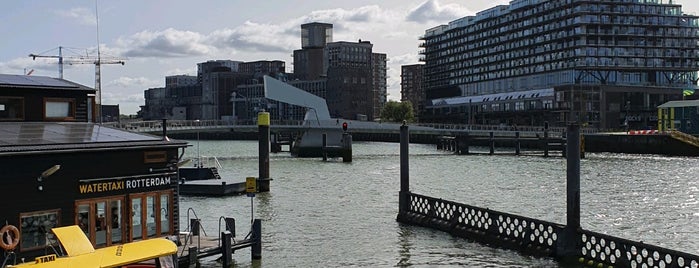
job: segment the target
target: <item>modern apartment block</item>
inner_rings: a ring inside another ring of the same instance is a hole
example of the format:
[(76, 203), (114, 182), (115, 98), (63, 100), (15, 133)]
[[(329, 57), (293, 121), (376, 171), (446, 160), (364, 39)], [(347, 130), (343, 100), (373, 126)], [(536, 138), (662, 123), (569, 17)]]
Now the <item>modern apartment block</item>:
[(697, 88), (699, 64), (699, 17), (682, 13), (681, 5), (659, 0), (631, 0), (609, 1), (574, 0), (547, 1), (543, 0), (514, 0), (508, 5), (497, 6), (428, 30), (422, 38), (421, 60), (425, 62), (424, 71), (424, 84), (427, 100), (420, 116), (421, 121), (437, 121), (457, 123), (542, 125), (545, 120), (557, 126), (575, 121), (601, 128), (618, 128), (625, 124), (638, 129), (657, 125), (657, 106), (671, 100), (682, 99), (682, 89)]
[(409, 101), (412, 103), (414, 112), (417, 115), (420, 111), (424, 109), (424, 105), (425, 95), (422, 87), (424, 78), (423, 71), (424, 64), (414, 64), (410, 65), (405, 65), (401, 66), (401, 102)]

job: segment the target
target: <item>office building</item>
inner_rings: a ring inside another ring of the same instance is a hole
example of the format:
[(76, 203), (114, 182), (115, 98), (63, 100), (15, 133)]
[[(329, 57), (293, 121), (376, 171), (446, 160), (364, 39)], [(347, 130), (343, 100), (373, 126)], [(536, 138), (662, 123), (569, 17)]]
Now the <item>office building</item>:
[(423, 64), (414, 64), (410, 65), (405, 65), (401, 66), (401, 101), (403, 102), (408, 101), (412, 103), (414, 114), (417, 115), (419, 111), (423, 109), (424, 106), (423, 103), (425, 99), (424, 90), (422, 89), (423, 79)]
[(386, 98), (386, 54), (372, 53), (372, 44), (368, 41), (359, 40), (357, 43), (344, 41), (328, 43), (325, 49), (325, 56), (327, 69), (328, 89), (326, 98), (331, 116), (349, 119), (364, 120), (372, 120), (380, 118), (380, 110)]
[(333, 41), (332, 36), (333, 25), (331, 24), (314, 22), (314, 23), (301, 24), (302, 32), (301, 30), (302, 49), (293, 51), (294, 63), (294, 74), (298, 79), (305, 80), (314, 80), (325, 77), (324, 56), (324, 49), (326, 44)]
[(592, 127), (607, 128), (618, 128), (623, 125), (640, 128), (657, 125), (657, 106), (668, 101), (682, 98), (682, 89), (696, 88), (699, 65), (699, 17), (682, 13), (681, 5), (666, 1), (648, 1), (516, 0), (507, 5), (500, 5), (428, 30), (422, 38), (421, 60), (425, 62), (424, 71), (424, 84), (427, 102), (420, 116), (420, 120), (459, 123), (542, 125), (544, 121), (561, 126), (569, 122), (581, 122)]

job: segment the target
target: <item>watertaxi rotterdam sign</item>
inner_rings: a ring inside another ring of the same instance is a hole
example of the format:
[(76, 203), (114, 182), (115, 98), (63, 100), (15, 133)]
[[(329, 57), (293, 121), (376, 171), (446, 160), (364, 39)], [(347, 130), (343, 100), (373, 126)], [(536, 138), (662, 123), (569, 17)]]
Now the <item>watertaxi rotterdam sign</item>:
[(170, 185), (172, 181), (171, 176), (157, 176), (157, 177), (122, 179), (118, 179), (106, 181), (92, 182), (78, 184), (80, 194), (109, 192), (114, 191), (118, 191), (126, 189), (139, 189)]

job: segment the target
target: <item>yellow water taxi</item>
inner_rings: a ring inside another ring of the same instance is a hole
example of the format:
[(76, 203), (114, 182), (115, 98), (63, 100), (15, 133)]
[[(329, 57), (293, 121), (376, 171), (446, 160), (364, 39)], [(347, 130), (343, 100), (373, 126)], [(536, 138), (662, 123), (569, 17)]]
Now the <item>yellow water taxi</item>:
[(165, 268), (176, 267), (177, 258), (176, 260), (177, 247), (174, 242), (163, 238), (156, 238), (145, 240), (132, 242), (103, 248), (95, 249), (90, 241), (83, 231), (77, 225), (58, 227), (51, 230), (59, 242), (65, 253), (65, 257), (54, 254), (37, 257), (33, 262), (24, 263), (7, 267), (26, 268), (68, 268), (72, 267), (91, 268), (124, 267), (160, 267)]

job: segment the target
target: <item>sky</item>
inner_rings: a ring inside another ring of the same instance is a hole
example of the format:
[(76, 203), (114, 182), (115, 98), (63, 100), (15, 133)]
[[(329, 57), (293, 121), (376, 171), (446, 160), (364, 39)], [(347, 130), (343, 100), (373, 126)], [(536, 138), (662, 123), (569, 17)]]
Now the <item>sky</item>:
[[(122, 114), (135, 114), (145, 102), (143, 95), (148, 88), (164, 87), (166, 75), (197, 75), (196, 64), (210, 60), (234, 60), (238, 61), (281, 60), (286, 62), (287, 72), (293, 72), (293, 50), (301, 48), (300, 25), (309, 22), (333, 23), (333, 41), (370, 41), (373, 45), (373, 52), (388, 54), (388, 100), (400, 100), (400, 65), (418, 63), (419, 37), (428, 29), (497, 5), (509, 4), (509, 0), (381, 0), (324, 1), (314, 0), (292, 1), (206, 0), (201, 1), (181, 0), (125, 0), (115, 1), (93, 0), (23, 0), (2, 2), (3, 11), (0, 15), (0, 73), (20, 75), (32, 71), (32, 75), (58, 77), (58, 60), (54, 58), (30, 58), (29, 54), (57, 56), (59, 46), (64, 48), (64, 61), (75, 61), (79, 57), (96, 58), (98, 41), (103, 62), (101, 72), (102, 104), (119, 104)], [(95, 85), (94, 63), (64, 64), (64, 79), (91, 87)], [(674, 0), (683, 6), (684, 13), (699, 15), (699, 0)], [(125, 65), (109, 63), (124, 60)]]

